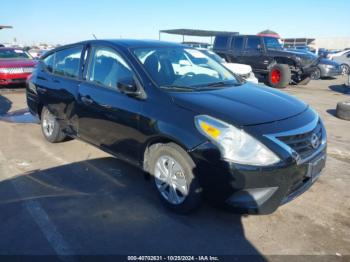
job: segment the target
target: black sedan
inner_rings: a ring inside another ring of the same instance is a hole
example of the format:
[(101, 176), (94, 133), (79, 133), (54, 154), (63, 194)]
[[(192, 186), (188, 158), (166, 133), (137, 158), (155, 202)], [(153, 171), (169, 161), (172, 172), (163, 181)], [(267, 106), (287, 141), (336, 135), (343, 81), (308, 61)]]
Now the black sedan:
[(326, 130), (318, 114), (304, 102), (277, 90), (241, 81), (226, 68), (201, 52), (190, 47), (177, 44), (157, 41), (115, 40), (93, 40), (60, 47), (45, 54), (28, 82), (27, 91), (27, 101), (30, 111), (40, 117), (43, 136), (51, 143), (63, 141), (68, 137), (81, 139), (117, 157), (136, 165), (151, 175), (153, 185), (162, 202), (174, 211), (184, 213), (199, 207), (203, 195), (217, 203), (224, 203), (228, 206), (251, 213), (271, 213), (279, 206), (293, 199), (305, 191), (316, 181), (325, 165), (326, 151)]

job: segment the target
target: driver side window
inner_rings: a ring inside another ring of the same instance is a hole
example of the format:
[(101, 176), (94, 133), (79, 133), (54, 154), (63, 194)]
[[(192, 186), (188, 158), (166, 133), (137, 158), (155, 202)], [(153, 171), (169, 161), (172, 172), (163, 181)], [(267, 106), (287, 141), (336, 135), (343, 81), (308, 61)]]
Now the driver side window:
[(96, 84), (102, 85), (109, 88), (117, 90), (117, 84), (119, 80), (133, 78), (133, 74), (132, 71), (125, 61), (117, 52), (110, 48), (106, 47), (93, 47), (92, 49), (89, 68), (87, 78), (87, 80)]

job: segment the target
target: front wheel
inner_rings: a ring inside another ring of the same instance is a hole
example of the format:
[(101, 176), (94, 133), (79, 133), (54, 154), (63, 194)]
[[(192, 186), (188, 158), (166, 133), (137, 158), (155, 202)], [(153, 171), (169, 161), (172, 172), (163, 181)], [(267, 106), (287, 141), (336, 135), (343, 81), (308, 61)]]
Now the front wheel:
[(173, 143), (169, 143), (167, 144), (158, 144), (154, 145), (150, 148), (149, 167), (149, 173), (153, 176), (154, 186), (162, 202), (165, 206), (178, 213), (187, 213), (195, 209), (200, 205), (202, 197), (202, 189), (197, 179), (194, 174), (196, 167), (196, 165), (186, 151), (179, 146)]
[(268, 83), (271, 87), (278, 88), (284, 88), (288, 86), (291, 80), (291, 72), (289, 66), (285, 64), (275, 64), (270, 70), (268, 76)]
[(321, 70), (318, 68), (314, 68), (316, 69), (312, 72), (311, 77), (312, 80), (319, 80), (321, 77)]
[(54, 143), (61, 142), (65, 140), (66, 136), (61, 129), (61, 128), (58, 122), (53, 114), (45, 107), (42, 109), (41, 116), (41, 126), (42, 132), (46, 140), (52, 143)]
[(349, 74), (350, 70), (350, 69), (349, 65), (345, 64), (342, 64), (341, 66), (341, 70), (342, 74), (347, 75), (345, 74)]

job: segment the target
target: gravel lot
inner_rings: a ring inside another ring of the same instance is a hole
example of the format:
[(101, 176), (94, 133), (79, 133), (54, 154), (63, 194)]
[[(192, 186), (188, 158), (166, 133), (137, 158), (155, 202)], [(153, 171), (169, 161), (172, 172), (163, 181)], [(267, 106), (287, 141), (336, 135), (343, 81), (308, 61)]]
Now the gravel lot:
[[(175, 215), (162, 207), (149, 181), (145, 180), (142, 172), (85, 143), (76, 140), (57, 144), (50, 144), (44, 141), (38, 124), (32, 123), (14, 123), (7, 121), (0, 121), (0, 234), (0, 255), (9, 254), (69, 254), (212, 254), (247, 254), (270, 255), (274, 254), (321, 255), (333, 255), (340, 258), (350, 254), (350, 122), (338, 119), (334, 115), (337, 102), (349, 99), (350, 89), (343, 86), (345, 78), (312, 81), (308, 86), (291, 86), (284, 91), (302, 99), (315, 108), (324, 120), (328, 133), (329, 144), (327, 166), (324, 173), (310, 190), (292, 202), (279, 208), (274, 214), (263, 216), (243, 216), (216, 209), (205, 203), (201, 209), (188, 216)], [(24, 90), (19, 88), (14, 91), (2, 89), (0, 93), (0, 115), (26, 108)]]

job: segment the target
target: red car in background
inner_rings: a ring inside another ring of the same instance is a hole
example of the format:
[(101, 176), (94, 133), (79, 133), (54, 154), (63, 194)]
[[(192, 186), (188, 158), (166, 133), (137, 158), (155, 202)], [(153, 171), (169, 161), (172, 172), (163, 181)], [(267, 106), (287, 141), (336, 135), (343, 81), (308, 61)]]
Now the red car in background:
[(16, 48), (6, 48), (2, 47), (0, 50), (0, 86), (15, 84), (21, 84), (25, 83), (27, 79), (32, 72), (36, 64), (36, 63), (28, 53), (20, 49)]

